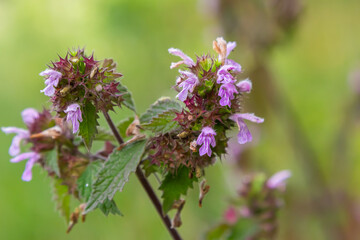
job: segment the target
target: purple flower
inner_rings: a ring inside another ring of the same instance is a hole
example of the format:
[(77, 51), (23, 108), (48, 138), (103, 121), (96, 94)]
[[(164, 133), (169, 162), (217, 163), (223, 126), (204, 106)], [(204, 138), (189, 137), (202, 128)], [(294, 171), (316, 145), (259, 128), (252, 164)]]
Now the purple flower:
[(53, 87), (57, 87), (58, 84), (60, 79), (61, 79), (62, 75), (61, 73), (51, 69), (47, 69), (38, 75), (46, 77), (46, 79), (45, 83), (47, 86), (42, 90), (41, 91), (42, 93), (43, 91), (46, 96), (53, 96), (55, 92), (55, 88)]
[(169, 48), (171, 49), (168, 49), (169, 53), (175, 56), (177, 56), (183, 59), (183, 61), (180, 61), (175, 63), (171, 63), (170, 69), (177, 67), (182, 64), (184, 64), (188, 66), (188, 67), (192, 67), (196, 65), (195, 64), (193, 60), (188, 56), (181, 51), (181, 50), (173, 48)]
[(227, 106), (231, 107), (231, 100), (235, 99), (234, 98), (234, 97), (235, 92), (237, 94), (238, 92), (235, 86), (231, 83), (224, 83), (226, 84), (222, 84), (219, 90), (218, 96), (222, 97), (221, 98), (220, 101), (220, 105), (223, 106)]
[(217, 73), (217, 82), (218, 84), (223, 83), (233, 83), (236, 81), (235, 77), (229, 72), (231, 71), (235, 73), (237, 72), (241, 72), (241, 66), (235, 62), (231, 60), (233, 63), (222, 66)]
[(19, 155), (10, 160), (10, 162), (15, 163), (28, 159), (29, 159), (26, 164), (25, 169), (22, 176), (22, 180), (25, 181), (30, 181), (32, 178), (32, 173), (31, 171), (33, 166), (41, 157), (42, 156), (38, 153), (34, 152), (27, 152)]
[(202, 146), (199, 151), (200, 156), (207, 154), (210, 158), (212, 153), (210, 146), (215, 147), (216, 145), (215, 138), (216, 132), (210, 127), (204, 127), (202, 130), (201, 134), (198, 137), (197, 141), (197, 145), (202, 145)]
[(227, 223), (231, 225), (233, 225), (238, 222), (239, 215), (235, 208), (231, 206), (232, 207), (230, 207), (226, 210), (224, 214), (224, 218)]
[(76, 103), (69, 105), (65, 111), (63, 112), (67, 113), (67, 121), (71, 121), (73, 126), (73, 133), (75, 133), (78, 131), (79, 127), (79, 122), (81, 122), (83, 121), (81, 112), (80, 107), (77, 103)]
[(9, 149), (9, 153), (11, 156), (15, 156), (19, 154), (20, 152), (20, 145), (22, 140), (30, 137), (30, 135), (29, 131), (24, 129), (13, 127), (4, 127), (0, 129), (7, 134), (13, 133), (17, 134), (13, 139), (12, 143)]
[(36, 110), (32, 108), (28, 108), (24, 110), (23, 110), (21, 114), (23, 119), (24, 123), (28, 126), (34, 123), (37, 118), (39, 118), (39, 112)]
[(198, 77), (194, 74), (190, 72), (186, 71), (180, 71), (182, 70), (178, 71), (183, 75), (187, 77), (187, 79), (179, 84), (179, 88), (180, 86), (182, 89), (180, 93), (175, 97), (178, 97), (180, 101), (185, 101), (189, 92), (193, 92), (194, 89), (199, 82)]
[(244, 79), (246, 80), (241, 81), (235, 85), (238, 87), (238, 88), (240, 92), (243, 92), (250, 93), (250, 92), (252, 88), (252, 82), (248, 79)]
[(252, 136), (247, 126), (243, 120), (245, 119), (250, 121), (258, 123), (261, 123), (265, 120), (262, 118), (260, 118), (256, 116), (252, 113), (246, 113), (242, 114), (235, 114), (231, 116), (230, 115), (230, 119), (236, 122), (239, 128), (238, 139), (239, 144), (244, 144), (244, 143), (252, 141)]
[(285, 189), (286, 185), (285, 180), (291, 177), (291, 172), (288, 170), (285, 170), (278, 172), (268, 179), (266, 183), (266, 186), (271, 189), (281, 189), (279, 190)]
[(229, 55), (233, 50), (236, 46), (236, 42), (228, 42), (227, 45), (226, 57), (230, 56)]

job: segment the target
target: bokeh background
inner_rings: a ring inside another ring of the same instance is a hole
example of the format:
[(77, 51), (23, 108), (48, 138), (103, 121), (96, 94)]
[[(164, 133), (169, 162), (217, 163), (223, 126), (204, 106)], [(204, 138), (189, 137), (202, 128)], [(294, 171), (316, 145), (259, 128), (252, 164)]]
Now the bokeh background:
[[(48, 62), (57, 58), (57, 54), (64, 55), (69, 47), (86, 47), (88, 52), (94, 51), (97, 59), (112, 57), (117, 61), (119, 71), (124, 74), (122, 81), (133, 93), (139, 112), (143, 111), (160, 96), (176, 96), (172, 89), (177, 71), (168, 69), (174, 58), (167, 53), (169, 47), (178, 47), (191, 56), (212, 51), (212, 42), (218, 35), (239, 43), (231, 58), (240, 62), (244, 70), (243, 77), (253, 79), (253, 91), (246, 100), (245, 109), (265, 118), (264, 124), (251, 127), (255, 140), (243, 148), (242, 154), (234, 161), (219, 161), (207, 170), (207, 179), (211, 189), (201, 209), (197, 206), (198, 187), (191, 191), (182, 214), (184, 224), (179, 230), (185, 239), (200, 239), (203, 233), (221, 219), (229, 198), (235, 196), (243, 175), (250, 172), (264, 172), (269, 175), (284, 168), (293, 171), (284, 199), (286, 204), (279, 214), (280, 225), (278, 239), (360, 239), (360, 146), (360, 72), (360, 2), (356, 0), (200, 0), (141, 0), (136, 1), (124, 0), (0, 0), (0, 114), (0, 126), (23, 126), (20, 113), (24, 108), (31, 107), (39, 109), (49, 105), (47, 97), (39, 92), (44, 86), (43, 79), (37, 75), (45, 69)], [(169, 239), (168, 234), (136, 178), (132, 176), (124, 191), (115, 198), (118, 206), (125, 216), (105, 216), (99, 211), (90, 214), (84, 224), (79, 224), (67, 235), (65, 222), (55, 210), (51, 192), (50, 180), (40, 168), (34, 166), (32, 182), (24, 182), (20, 179), (25, 163), (10, 164), (8, 150), (12, 137), (0, 133), (0, 239), (103, 239)], [(117, 120), (131, 113), (118, 111)]]

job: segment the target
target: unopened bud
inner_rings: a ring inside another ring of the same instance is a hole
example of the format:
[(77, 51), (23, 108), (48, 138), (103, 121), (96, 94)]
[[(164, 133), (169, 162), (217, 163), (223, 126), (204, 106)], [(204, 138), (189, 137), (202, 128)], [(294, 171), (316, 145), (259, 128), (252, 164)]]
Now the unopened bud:
[(102, 91), (103, 88), (102, 87), (100, 84), (97, 84), (95, 88), (96, 91), (98, 92)]
[(190, 150), (194, 152), (198, 151), (197, 150), (197, 145), (196, 140), (195, 140), (191, 142), (190, 145)]
[(67, 86), (63, 88), (60, 92), (61, 96), (65, 96), (67, 92), (71, 89), (71, 85), (67, 85)]

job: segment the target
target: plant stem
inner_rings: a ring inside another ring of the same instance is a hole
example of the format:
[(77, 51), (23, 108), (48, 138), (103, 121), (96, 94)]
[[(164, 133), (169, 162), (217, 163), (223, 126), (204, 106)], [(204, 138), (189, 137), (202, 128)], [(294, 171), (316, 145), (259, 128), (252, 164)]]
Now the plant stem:
[[(136, 170), (136, 174), (139, 180), (149, 197), (155, 207), (163, 222), (170, 234), (174, 240), (180, 240), (182, 239), (179, 234), (175, 228), (172, 228), (172, 225), (170, 219), (167, 214), (163, 215), (161, 202), (160, 202), (150, 184), (143, 173), (139, 166), (138, 166)], [(119, 144), (123, 144), (124, 142), (117, 129), (109, 115), (106, 111), (103, 111), (103, 114), (116, 139)]]

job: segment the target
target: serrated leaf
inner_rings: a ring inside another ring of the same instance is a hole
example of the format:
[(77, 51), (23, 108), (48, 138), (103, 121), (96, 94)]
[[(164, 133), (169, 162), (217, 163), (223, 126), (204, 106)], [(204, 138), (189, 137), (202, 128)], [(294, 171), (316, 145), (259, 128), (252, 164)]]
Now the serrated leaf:
[(68, 223), (70, 218), (70, 203), (71, 197), (68, 192), (68, 186), (61, 184), (63, 180), (55, 178), (54, 180), (53, 191), (54, 196), (53, 198), (56, 204), (56, 208), (59, 212), (65, 219), (66, 223)]
[(60, 171), (58, 163), (58, 150), (56, 146), (55, 148), (51, 150), (44, 153), (44, 157), (45, 165), (52, 171), (56, 174), (56, 176), (60, 177)]
[(174, 201), (179, 200), (181, 195), (186, 195), (188, 188), (193, 188), (193, 182), (198, 180), (194, 177), (189, 179), (189, 169), (185, 167), (181, 167), (183, 168), (179, 168), (176, 174), (172, 174), (171, 172), (168, 173), (162, 183), (159, 189), (163, 191), (163, 193), (161, 197), (163, 198), (163, 209), (164, 213), (167, 213), (171, 208), (174, 202)]
[(97, 126), (98, 124), (97, 119), (98, 117), (95, 106), (89, 101), (86, 101), (84, 106), (82, 108), (82, 116), (83, 120), (80, 124), (79, 133), (82, 137), (87, 148), (90, 149), (95, 135), (97, 132)]
[(170, 111), (164, 112), (158, 115), (152, 119), (150, 123), (143, 124), (142, 127), (147, 130), (150, 130), (156, 133), (164, 133), (173, 131), (180, 127), (180, 126), (177, 121), (173, 121), (176, 117), (175, 111), (171, 110)]
[(100, 204), (98, 207), (103, 213), (106, 216), (110, 215), (108, 214), (110, 213), (114, 215), (118, 215), (123, 216), (123, 215), (118, 208), (114, 200), (105, 199), (104, 203)]
[(112, 133), (102, 128), (99, 128), (98, 126), (97, 131), (98, 133), (95, 135), (94, 140), (101, 141), (115, 141), (115, 139)]
[(136, 111), (134, 101), (131, 94), (128, 90), (127, 87), (123, 86), (120, 82), (118, 86), (117, 87), (117, 88), (120, 92), (121, 96), (123, 100), (122, 105), (123, 103), (126, 107), (135, 112)]
[(92, 191), (88, 202), (85, 211), (87, 213), (93, 210), (100, 204), (104, 203), (106, 199), (112, 200), (114, 196), (117, 191), (121, 192), (125, 184), (128, 180), (131, 173), (135, 171), (140, 161), (142, 155), (145, 149), (146, 140), (143, 140), (131, 143), (127, 144), (120, 150), (115, 149), (99, 172), (96, 181), (94, 182)]
[(129, 118), (122, 120), (117, 126), (117, 128), (121, 136), (121, 137), (125, 138), (127, 137), (126, 135), (126, 131), (130, 124), (134, 121), (134, 117), (129, 117)]
[(145, 113), (141, 115), (140, 120), (141, 123), (146, 123), (150, 122), (153, 118), (162, 113), (170, 110), (174, 110), (180, 112), (182, 111), (182, 108), (180, 104), (176, 101), (169, 99), (171, 98), (165, 97), (163, 98), (161, 98), (158, 100), (153, 104), (150, 107)]
[[(88, 201), (92, 191), (92, 184), (96, 181), (96, 177), (98, 173), (101, 169), (104, 163), (100, 161), (96, 161), (89, 164), (86, 169), (78, 179), (77, 184), (77, 188), (80, 196), (85, 202)], [(107, 217), (109, 213), (116, 215), (117, 214), (122, 216), (122, 214), (113, 200), (110, 200), (106, 199), (103, 203), (98, 205), (98, 207)]]
[(84, 202), (88, 201), (92, 190), (92, 186), (93, 182), (95, 182), (97, 174), (100, 170), (104, 164), (100, 161), (95, 161), (91, 163), (90, 163), (85, 170), (78, 179), (77, 182), (77, 189), (81, 198), (82, 198)]

